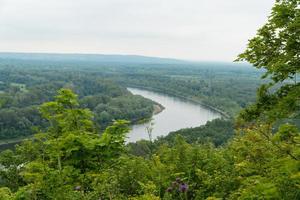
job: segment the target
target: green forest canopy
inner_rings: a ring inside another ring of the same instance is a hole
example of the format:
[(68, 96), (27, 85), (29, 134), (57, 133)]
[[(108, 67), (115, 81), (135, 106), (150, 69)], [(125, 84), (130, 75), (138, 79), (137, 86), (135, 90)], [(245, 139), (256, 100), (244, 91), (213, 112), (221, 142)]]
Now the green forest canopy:
[(57, 90), (61, 88), (69, 88), (75, 91), (79, 96), (79, 100), (81, 107), (90, 109), (94, 114), (93, 120), (98, 130), (103, 129), (112, 123), (113, 120), (122, 119), (129, 120), (133, 123), (144, 119), (151, 118), (153, 111), (153, 102), (140, 96), (132, 95), (126, 88), (122, 87), (110, 80), (98, 77), (92, 79), (84, 73), (80, 74), (73, 72), (69, 73), (64, 71), (51, 71), (47, 72), (30, 70), (20, 70), (2, 69), (0, 76), (1, 81), (0, 88), (3, 92), (0, 95), (0, 139), (11, 139), (29, 136), (35, 133), (38, 128), (44, 128), (48, 126), (47, 122), (40, 115), (38, 107), (43, 103), (52, 100)]

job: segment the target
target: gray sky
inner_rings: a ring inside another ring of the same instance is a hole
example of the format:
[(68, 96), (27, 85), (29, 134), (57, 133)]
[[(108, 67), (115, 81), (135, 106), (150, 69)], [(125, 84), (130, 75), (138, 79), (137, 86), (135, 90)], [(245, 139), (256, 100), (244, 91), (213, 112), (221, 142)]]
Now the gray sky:
[(265, 23), (275, 0), (0, 0), (0, 51), (35, 52), (99, 53), (110, 54), (132, 54), (200, 60), (231, 61), (235, 59), (236, 55), (242, 52), (250, 38), (255, 35), (257, 29)]

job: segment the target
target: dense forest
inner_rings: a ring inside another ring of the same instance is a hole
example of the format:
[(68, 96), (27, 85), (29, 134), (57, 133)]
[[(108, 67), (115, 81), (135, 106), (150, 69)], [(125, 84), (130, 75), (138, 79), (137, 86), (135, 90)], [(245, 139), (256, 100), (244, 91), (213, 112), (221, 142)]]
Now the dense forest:
[[(98, 66), (96, 62), (89, 65), (85, 62), (75, 65), (59, 62), (55, 63), (47, 62), (7, 59), (1, 62), (2, 111), (13, 109), (27, 109), (31, 106), (37, 106), (43, 126), (35, 129), (36, 133), (32, 139), (28, 139), (16, 146), (15, 150), (5, 150), (0, 153), (0, 199), (7, 200), (55, 199), (60, 200), (93, 200), (104, 199), (159, 200), (188, 199), (203, 200), (235, 199), (246, 200), (254, 199), (295, 200), (300, 199), (300, 132), (298, 127), (300, 112), (300, 84), (297, 78), (300, 72), (300, 0), (277, 0), (268, 21), (249, 42), (246, 51), (238, 56), (238, 61), (248, 61), (259, 71), (230, 67), (226, 69), (217, 66), (214, 70), (192, 65), (186, 66), (153, 66), (144, 63), (144, 67), (132, 66)], [(217, 119), (197, 128), (180, 130), (159, 139), (125, 144), (126, 136), (129, 130), (129, 120), (135, 120), (138, 115), (145, 117), (142, 113), (152, 114), (153, 102), (128, 94), (127, 90), (117, 84), (139, 86), (191, 99), (219, 109), (229, 115), (224, 119)], [(106, 126), (98, 129), (97, 111), (100, 102), (100, 112), (119, 109), (113, 122), (103, 121)], [(36, 92), (41, 87), (47, 87), (41, 92)], [(145, 113), (143, 105), (150, 108)], [(264, 80), (257, 80), (261, 75)]]
[(154, 102), (139, 96), (133, 95), (123, 87), (110, 80), (100, 77), (92, 78), (82, 72), (67, 72), (60, 70), (57, 71), (53, 70), (48, 71), (27, 69), (12, 69), (9, 67), (4, 67), (0, 69), (0, 91), (0, 139), (9, 139), (29, 136), (36, 132), (38, 128), (45, 128), (48, 124), (41, 116), (38, 107), (43, 103), (52, 100), (57, 91), (61, 88), (67, 88), (71, 89), (78, 94), (81, 108), (86, 108), (91, 110), (94, 114), (93, 120), (98, 130), (102, 130), (113, 122), (113, 120), (121, 119), (130, 120), (133, 124), (141, 120), (151, 118), (152, 115)]
[(219, 63), (193, 63), (189, 62), (158, 64), (140, 63), (105, 63), (81, 58), (77, 60), (68, 59), (68, 55), (61, 55), (58, 60), (55, 55), (0, 54), (0, 138), (5, 144), (8, 140), (13, 142), (36, 133), (38, 128), (43, 128), (47, 127), (47, 122), (41, 118), (38, 108), (40, 104), (52, 100), (57, 90), (64, 88), (72, 89), (78, 96), (82, 108), (89, 108), (95, 114), (94, 119), (99, 130), (111, 125), (113, 120), (118, 119), (128, 120), (132, 123), (136, 123), (141, 120), (151, 118), (154, 103), (139, 96), (132, 96), (125, 87), (132, 87), (143, 88), (179, 97), (205, 105), (222, 113), (226, 118), (232, 118), (242, 109), (255, 100), (255, 92), (261, 82), (267, 82), (258, 80), (263, 71), (254, 71), (249, 65), (243, 64)]
[(9, 59), (0, 55), (0, 69), (7, 69), (21, 71), (21, 72), (14, 81), (19, 82), (24, 79), (24, 72), (29, 77), (31, 72), (36, 73), (36, 71), (43, 71), (58, 73), (60, 72), (74, 74), (82, 73), (93, 79), (102, 78), (111, 80), (121, 85), (134, 87), (143, 88), (184, 98), (213, 107), (225, 113), (231, 117), (237, 114), (243, 108), (250, 103), (255, 101), (255, 91), (262, 82), (259, 78), (263, 74), (263, 70), (253, 70), (250, 65), (212, 62), (202, 62), (198, 63), (184, 62), (177, 64), (147, 63), (143, 64), (131, 63), (106, 63), (94, 61), (78, 60), (67, 60), (67, 54), (65, 59), (55, 60), (55, 55), (53, 55), (54, 62), (48, 59), (44, 60), (38, 56), (36, 59), (31, 58), (25, 59), (18, 54)]

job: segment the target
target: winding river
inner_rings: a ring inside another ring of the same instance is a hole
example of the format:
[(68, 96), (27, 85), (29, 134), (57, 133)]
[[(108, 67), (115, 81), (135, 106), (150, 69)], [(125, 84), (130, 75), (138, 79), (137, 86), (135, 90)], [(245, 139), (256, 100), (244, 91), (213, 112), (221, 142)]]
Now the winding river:
[(130, 92), (136, 95), (140, 95), (144, 97), (152, 100), (160, 104), (166, 108), (163, 111), (153, 116), (152, 125), (150, 126), (150, 122), (143, 124), (133, 125), (131, 130), (128, 136), (127, 142), (134, 142), (143, 139), (150, 139), (147, 131), (147, 127), (152, 127), (152, 138), (154, 139), (160, 136), (166, 135), (170, 132), (185, 128), (196, 127), (204, 124), (208, 121), (221, 117), (220, 114), (208, 108), (192, 102), (160, 93), (150, 91), (142, 89), (132, 88), (127, 88)]

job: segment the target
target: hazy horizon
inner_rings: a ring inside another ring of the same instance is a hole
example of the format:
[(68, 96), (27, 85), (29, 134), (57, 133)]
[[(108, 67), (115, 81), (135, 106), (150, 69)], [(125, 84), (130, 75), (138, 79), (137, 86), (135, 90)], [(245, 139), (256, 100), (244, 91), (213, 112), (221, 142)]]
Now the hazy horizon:
[(247, 40), (255, 35), (257, 29), (265, 23), (275, 0), (249, 0), (245, 1), (233, 0), (224, 1), (194, 0), (181, 1), (177, 0), (154, 0), (150, 1), (134, 0), (79, 0), (75, 2), (70, 0), (46, 0), (42, 1), (34, 0), (0, 0), (0, 20), (2, 25), (0, 29), (0, 52), (43, 53), (55, 53), (121, 55), (135, 55), (186, 60), (191, 61), (214, 61), (225, 62), (232, 61), (246, 48)]

